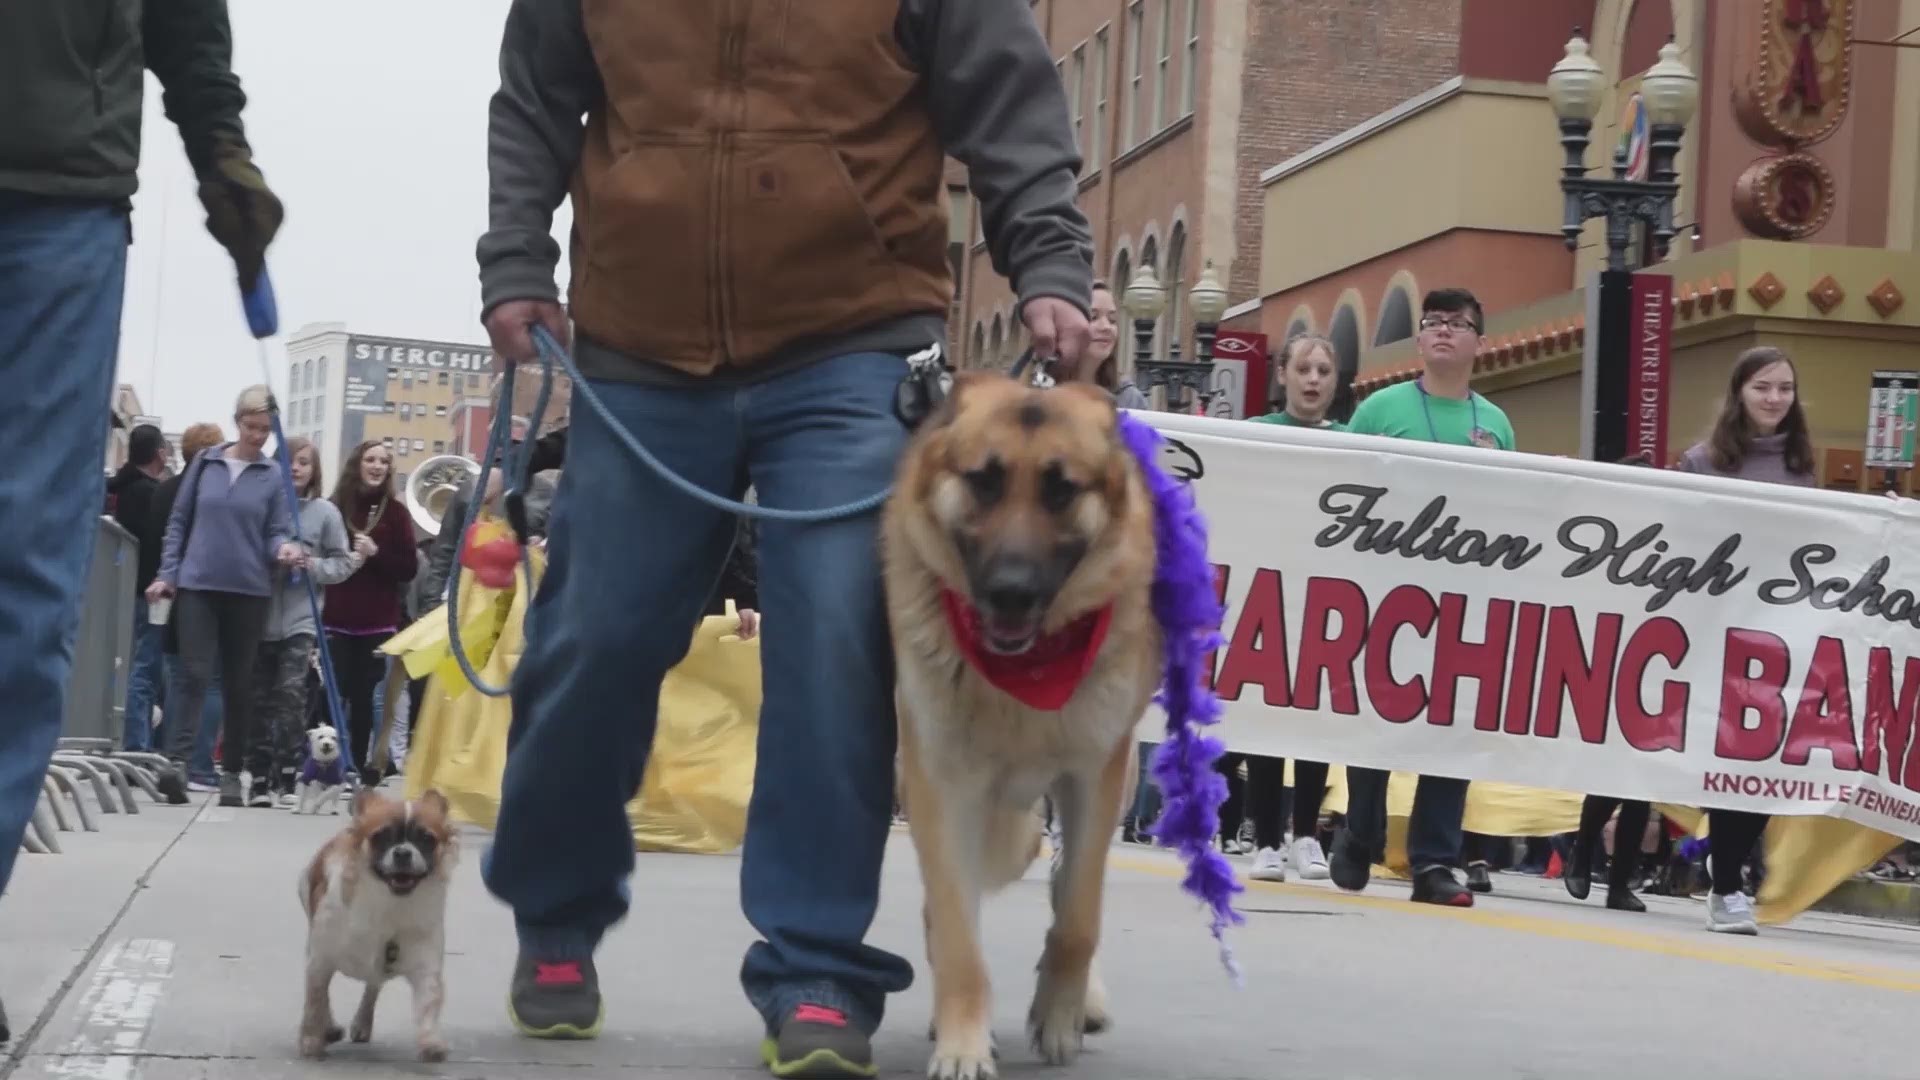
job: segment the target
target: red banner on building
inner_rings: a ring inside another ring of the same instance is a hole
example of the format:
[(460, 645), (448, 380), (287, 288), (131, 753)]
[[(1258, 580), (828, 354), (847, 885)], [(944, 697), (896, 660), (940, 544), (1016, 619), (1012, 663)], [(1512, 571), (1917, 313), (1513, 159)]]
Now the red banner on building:
[(1209, 405), (1209, 415), (1243, 420), (1268, 413), (1268, 388), (1269, 376), (1267, 334), (1237, 330), (1220, 330), (1214, 344), (1213, 396)]
[(1673, 305), (1673, 283), (1670, 275), (1637, 272), (1632, 277), (1631, 296), (1633, 332), (1629, 348), (1628, 379), (1627, 453), (1646, 455), (1656, 468), (1668, 465), (1667, 427), (1671, 384), (1671, 325)]

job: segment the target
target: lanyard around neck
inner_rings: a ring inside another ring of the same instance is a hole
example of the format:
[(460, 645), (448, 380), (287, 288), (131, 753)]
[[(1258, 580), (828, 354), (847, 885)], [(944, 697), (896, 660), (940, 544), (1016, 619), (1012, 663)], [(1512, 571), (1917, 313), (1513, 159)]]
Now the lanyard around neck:
[[(1444, 442), (1439, 435), (1430, 408), (1429, 400), (1431, 396), (1424, 386), (1424, 377), (1416, 381), (1416, 387), (1420, 394), (1423, 413), (1429, 429), (1432, 442), (1439, 443)], [(1468, 401), (1470, 408), (1470, 423), (1469, 436), (1466, 445), (1477, 445), (1474, 441), (1473, 435), (1480, 430), (1477, 413), (1477, 395), (1469, 388)]]

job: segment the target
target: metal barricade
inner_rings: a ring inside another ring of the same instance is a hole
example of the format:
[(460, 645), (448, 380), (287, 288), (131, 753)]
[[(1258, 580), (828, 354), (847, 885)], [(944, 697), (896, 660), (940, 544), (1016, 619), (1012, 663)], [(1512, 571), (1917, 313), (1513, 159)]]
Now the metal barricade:
[(111, 748), (120, 749), (124, 739), (126, 698), (131, 669), (133, 626), (139, 550), (137, 538), (109, 517), (99, 517), (72, 668), (68, 682), (61, 736), (66, 739), (109, 740)]

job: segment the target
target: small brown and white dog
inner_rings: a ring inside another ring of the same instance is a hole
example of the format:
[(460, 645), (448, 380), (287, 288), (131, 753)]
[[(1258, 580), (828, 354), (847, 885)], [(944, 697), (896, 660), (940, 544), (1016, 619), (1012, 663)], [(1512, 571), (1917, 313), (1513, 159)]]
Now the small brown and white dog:
[(1029, 1037), (1045, 1062), (1073, 1061), (1086, 1034), (1109, 1024), (1104, 989), (1094, 969), (1109, 847), (1137, 776), (1136, 727), (1161, 677), (1162, 637), (1149, 603), (1156, 556), (1152, 503), (1139, 467), (1118, 435), (1116, 409), (1105, 392), (1082, 382), (1039, 391), (997, 374), (961, 373), (947, 401), (916, 434), (903, 459), (882, 526), (887, 605), (896, 658), (902, 800), (924, 879), (928, 958), (934, 980), (933, 1053), (928, 1072), (938, 1080), (971, 1080), (995, 1075), (988, 978), (978, 935), (982, 898), (1021, 878), (1040, 850), (1040, 799), (1051, 795), (1063, 836), (1063, 857), (1052, 884), (1052, 916), (1028, 1018)]
[[(418, 1053), (421, 1061), (443, 1061), (448, 1049), (439, 1025), (444, 993), (444, 924), (449, 884), (458, 849), (445, 798), (435, 790), (410, 803), (391, 799), (372, 789), (362, 789), (354, 799), (350, 825), (321, 848), (299, 880), (299, 896), (308, 921), (305, 1003), (299, 1031), (300, 1054), (318, 1059), (346, 1034), (359, 1044), (370, 1040), (378, 994), (386, 981), (399, 977), (410, 983)], [(365, 990), (348, 1032), (334, 1022), (329, 988), (336, 973), (362, 982)]]

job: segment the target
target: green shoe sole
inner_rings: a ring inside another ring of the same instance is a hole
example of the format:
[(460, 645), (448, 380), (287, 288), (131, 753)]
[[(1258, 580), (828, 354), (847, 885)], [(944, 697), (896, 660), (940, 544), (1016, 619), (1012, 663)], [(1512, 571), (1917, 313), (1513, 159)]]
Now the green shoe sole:
[(780, 1059), (777, 1038), (767, 1037), (761, 1045), (762, 1058), (772, 1075), (790, 1080), (841, 1080), (846, 1077), (855, 1080), (867, 1080), (878, 1075), (877, 1064), (860, 1065), (849, 1061), (839, 1054), (828, 1048), (817, 1049), (799, 1059), (784, 1061)]
[(525, 1037), (548, 1040), (590, 1040), (598, 1037), (603, 1027), (605, 1012), (604, 999), (591, 1026), (583, 1028), (574, 1024), (564, 1023), (541, 1027), (534, 1027), (524, 1022), (519, 1015), (510, 997), (508, 1004), (509, 1016), (516, 1030)]

